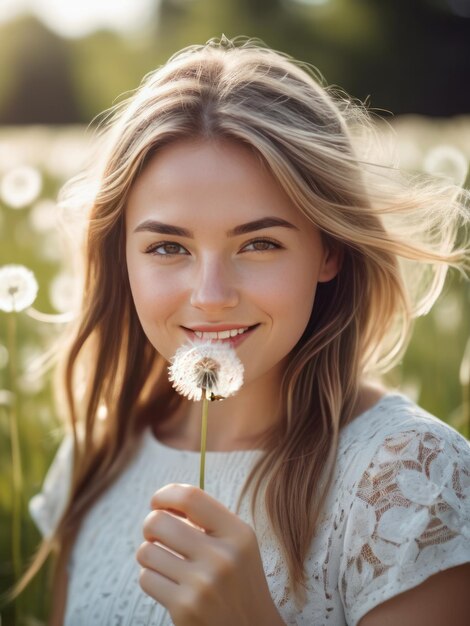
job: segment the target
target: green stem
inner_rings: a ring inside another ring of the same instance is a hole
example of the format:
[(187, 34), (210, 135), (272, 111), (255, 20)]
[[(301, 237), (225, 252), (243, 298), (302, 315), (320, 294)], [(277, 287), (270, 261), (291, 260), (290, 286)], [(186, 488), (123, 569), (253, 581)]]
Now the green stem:
[(21, 546), (21, 515), (23, 484), (21, 454), (18, 421), (17, 367), (16, 348), (16, 338), (17, 326), (16, 313), (12, 312), (8, 317), (8, 340), (11, 400), (11, 412), (10, 427), (13, 483), (12, 508), (12, 549), (13, 565), (15, 580), (19, 579), (22, 569)]
[(208, 406), (209, 402), (206, 396), (206, 391), (207, 390), (203, 389), (202, 419), (201, 428), (201, 442), (200, 465), (200, 488), (204, 491), (205, 463), (206, 443), (207, 431)]

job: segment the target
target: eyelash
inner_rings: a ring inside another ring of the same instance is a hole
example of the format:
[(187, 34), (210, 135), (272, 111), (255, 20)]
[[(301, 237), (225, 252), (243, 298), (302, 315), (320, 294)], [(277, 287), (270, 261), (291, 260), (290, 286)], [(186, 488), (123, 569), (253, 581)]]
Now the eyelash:
[[(163, 241), (155, 244), (152, 244), (146, 248), (145, 253), (160, 257), (161, 258), (170, 258), (178, 256), (185, 256), (178, 253), (170, 253), (162, 254), (157, 252), (158, 248), (168, 245), (177, 246), (182, 249), (186, 249), (182, 245), (175, 242), (169, 241)], [(256, 243), (267, 243), (274, 246), (263, 250), (250, 250), (249, 252), (261, 253), (270, 251), (276, 249), (283, 249), (283, 246), (277, 242), (268, 238), (256, 238), (244, 244), (243, 248)]]

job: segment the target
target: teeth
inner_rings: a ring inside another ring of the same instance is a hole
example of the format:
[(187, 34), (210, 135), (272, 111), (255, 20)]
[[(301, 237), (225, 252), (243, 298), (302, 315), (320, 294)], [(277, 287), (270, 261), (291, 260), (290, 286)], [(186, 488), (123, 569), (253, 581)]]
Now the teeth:
[(223, 331), (215, 332), (210, 332), (194, 331), (195, 335), (199, 338), (204, 339), (225, 339), (236, 336), (245, 332), (249, 328), (238, 328), (240, 329), (235, 329)]

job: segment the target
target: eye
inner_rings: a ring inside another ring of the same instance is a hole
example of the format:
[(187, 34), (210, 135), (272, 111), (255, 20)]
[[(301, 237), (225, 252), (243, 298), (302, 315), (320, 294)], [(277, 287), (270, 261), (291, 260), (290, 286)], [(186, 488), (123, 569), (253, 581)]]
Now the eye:
[(276, 241), (265, 238), (258, 238), (248, 242), (242, 247), (242, 251), (253, 252), (262, 252), (269, 251), (277, 249), (281, 249), (284, 247)]
[(146, 254), (151, 254), (155, 256), (166, 257), (189, 254), (187, 250), (181, 245), (176, 242), (161, 242), (148, 246), (145, 251)]

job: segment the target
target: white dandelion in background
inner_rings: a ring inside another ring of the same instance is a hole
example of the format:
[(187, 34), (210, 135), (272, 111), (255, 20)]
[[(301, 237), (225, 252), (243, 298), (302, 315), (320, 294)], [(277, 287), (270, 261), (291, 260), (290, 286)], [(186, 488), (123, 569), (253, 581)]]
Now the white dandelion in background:
[(50, 230), (44, 233), (38, 240), (39, 246), (37, 251), (42, 260), (52, 263), (58, 263), (63, 262), (66, 254), (66, 244), (59, 234), (59, 230)]
[(35, 168), (31, 166), (19, 166), (6, 173), (0, 183), (0, 197), (4, 203), (15, 209), (20, 209), (29, 205), (36, 200), (40, 193), (42, 188), (42, 177), (39, 171)]
[(447, 178), (455, 184), (459, 186), (463, 185), (466, 179), (468, 170), (468, 161), (465, 155), (455, 146), (442, 144), (435, 147), (428, 151), (424, 159), (423, 167), (424, 171), (430, 174), (440, 176)]
[(58, 312), (65, 313), (76, 309), (79, 303), (80, 290), (77, 282), (69, 272), (60, 272), (51, 282), (49, 288), (49, 297), (52, 305)]
[(439, 331), (445, 334), (451, 334), (456, 331), (462, 322), (463, 318), (464, 308), (459, 298), (456, 293), (450, 293), (446, 295), (446, 299), (438, 302), (433, 311), (433, 316), (437, 327)]
[(21, 265), (10, 264), (0, 267), (0, 310), (6, 312), (21, 311), (31, 306), (36, 298), (38, 290), (38, 284), (32, 271)]
[(46, 154), (43, 163), (44, 168), (55, 178), (62, 180), (67, 180), (82, 170), (86, 160), (91, 150), (91, 145), (92, 139), (81, 132), (64, 130), (63, 132), (54, 136), (51, 140)]
[[(20, 519), (23, 494), (23, 476), (20, 440), (18, 422), (18, 404), (17, 347), (17, 315), (8, 315), (7, 324), (7, 347), (9, 355), (9, 373), (11, 400), (9, 405), (10, 421), (10, 428), (13, 502), (12, 529), (12, 558), (14, 575), (17, 579), (22, 571), (21, 528)], [(10, 264), (0, 267), (0, 310), (8, 313), (21, 311), (31, 306), (36, 298), (38, 290), (38, 284), (32, 271), (21, 265)]]
[(45, 233), (56, 228), (58, 220), (57, 217), (57, 207), (55, 202), (50, 199), (43, 199), (35, 203), (29, 214), (29, 222), (35, 231), (41, 233)]
[(179, 348), (172, 359), (169, 369), (169, 378), (177, 392), (191, 400), (202, 400), (200, 475), (200, 488), (204, 490), (205, 466), (205, 459), (207, 432), (208, 401), (222, 400), (238, 391), (243, 383), (243, 366), (230, 344), (219, 342), (201, 342), (199, 343), (188, 343)]
[(0, 389), (0, 406), (10, 407), (13, 402), (13, 396), (12, 392), (6, 389)]

